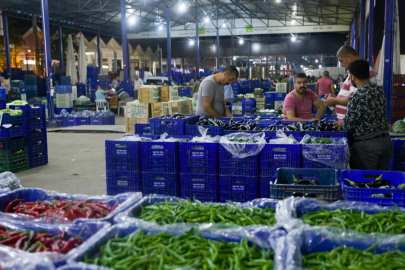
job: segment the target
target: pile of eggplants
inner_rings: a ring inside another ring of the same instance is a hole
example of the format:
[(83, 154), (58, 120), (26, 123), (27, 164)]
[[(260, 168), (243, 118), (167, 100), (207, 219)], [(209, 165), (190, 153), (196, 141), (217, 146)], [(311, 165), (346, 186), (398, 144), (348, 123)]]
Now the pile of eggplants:
[[(398, 185), (397, 187), (391, 185), (391, 184), (390, 180), (382, 180), (383, 175), (382, 174), (374, 180), (370, 182), (354, 182), (347, 178), (343, 179), (348, 182), (349, 182), (350, 186), (357, 188), (367, 188), (386, 189), (405, 189), (405, 184)], [(376, 194), (372, 194), (372, 198), (392, 198), (392, 194), (382, 194), (378, 193)]]

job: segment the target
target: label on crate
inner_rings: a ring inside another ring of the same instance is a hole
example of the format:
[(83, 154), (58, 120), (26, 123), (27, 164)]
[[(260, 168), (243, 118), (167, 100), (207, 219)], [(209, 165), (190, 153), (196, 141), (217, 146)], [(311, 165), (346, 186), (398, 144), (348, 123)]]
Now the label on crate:
[(192, 179), (192, 189), (195, 190), (205, 190), (205, 179)]
[(127, 149), (116, 149), (116, 155), (119, 156), (126, 156), (127, 154)]
[(332, 160), (332, 156), (329, 154), (318, 154), (317, 157), (318, 160)]
[[(244, 183), (233, 183), (232, 186), (232, 191), (237, 192), (245, 192), (245, 187)], [(243, 182), (242, 180), (241, 182)]]
[(118, 180), (117, 182), (117, 186), (122, 187), (127, 187), (128, 185), (128, 181), (126, 180)]
[(273, 160), (281, 161), (285, 161), (289, 158), (288, 157), (287, 153), (274, 153), (273, 156)]
[(165, 179), (163, 178), (155, 178), (153, 184), (153, 188), (161, 189), (165, 189)]
[(191, 158), (196, 159), (204, 159), (205, 155), (205, 152), (203, 151), (191, 151)]
[(164, 147), (163, 145), (153, 145), (151, 146), (152, 152), (152, 156), (155, 157), (164, 157), (164, 152), (165, 154)]

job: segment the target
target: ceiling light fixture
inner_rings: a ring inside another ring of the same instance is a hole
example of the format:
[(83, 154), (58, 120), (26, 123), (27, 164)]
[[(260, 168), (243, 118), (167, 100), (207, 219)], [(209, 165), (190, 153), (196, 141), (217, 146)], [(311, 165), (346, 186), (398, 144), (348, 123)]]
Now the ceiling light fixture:
[(234, 55), (233, 60), (236, 60), (236, 56), (235, 57)]
[(239, 40), (239, 44), (242, 44), (240, 45), (244, 44), (244, 40), (242, 39), (241, 39)]
[(194, 40), (190, 40), (189, 44), (191, 45), (189, 46), (193, 46), (194, 44)]
[(129, 25), (134, 25), (135, 23), (135, 17), (130, 17), (128, 20)]
[(315, 63), (318, 63), (319, 62), (317, 58), (315, 61)]
[(182, 2), (179, 6), (179, 10), (180, 12), (184, 12), (186, 9), (186, 5), (183, 3)]
[(209, 21), (209, 17), (206, 17), (204, 21), (206, 22), (204, 23), (208, 23)]

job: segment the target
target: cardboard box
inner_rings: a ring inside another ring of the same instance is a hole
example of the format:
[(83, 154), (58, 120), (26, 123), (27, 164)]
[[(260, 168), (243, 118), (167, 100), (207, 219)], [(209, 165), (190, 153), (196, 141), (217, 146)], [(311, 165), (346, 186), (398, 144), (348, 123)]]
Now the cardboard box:
[(149, 119), (147, 118), (134, 118), (126, 117), (126, 122), (125, 120), (126, 126), (126, 133), (129, 133), (134, 134), (135, 132), (135, 126), (133, 126), (137, 123), (141, 123), (145, 124), (149, 123)]
[(154, 86), (140, 86), (138, 90), (138, 101), (141, 103), (148, 103), (159, 102), (160, 100), (160, 92), (158, 87)]
[(178, 102), (180, 102), (180, 112), (183, 114), (193, 114), (193, 107), (192, 100), (183, 100)]
[(286, 93), (287, 91), (287, 83), (276, 83), (276, 92)]
[(169, 113), (169, 103), (167, 102), (161, 102), (161, 112), (162, 116), (170, 114)]
[(168, 104), (168, 108), (169, 114), (175, 114), (180, 113), (179, 103), (182, 101), (169, 101)]
[(132, 118), (149, 118), (151, 115), (151, 105), (148, 103), (144, 103), (128, 102), (126, 105), (126, 116)]
[(179, 95), (178, 94), (178, 87), (176, 86), (161, 86), (159, 87), (161, 100), (163, 102), (173, 101), (174, 100), (178, 100)]
[(255, 97), (256, 103), (265, 102), (266, 100), (266, 98), (264, 97)]

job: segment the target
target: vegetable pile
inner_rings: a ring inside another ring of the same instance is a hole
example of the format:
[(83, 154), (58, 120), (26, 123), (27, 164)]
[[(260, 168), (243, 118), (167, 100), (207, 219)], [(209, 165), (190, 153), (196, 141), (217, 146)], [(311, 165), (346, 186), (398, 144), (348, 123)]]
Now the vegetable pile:
[(6, 109), (0, 110), (0, 112), (9, 114), (11, 116), (15, 116), (22, 115), (22, 111), (20, 110), (13, 110), (8, 107)]
[(394, 123), (392, 127), (393, 132), (398, 133), (405, 133), (405, 117), (403, 120), (399, 120)]
[(190, 201), (170, 202), (167, 201), (163, 203), (157, 203), (143, 207), (139, 218), (144, 220), (158, 223), (159, 225), (179, 223), (219, 223), (232, 224), (244, 226), (260, 224), (270, 225), (274, 225), (276, 222), (274, 209), (268, 207), (264, 209), (255, 207), (243, 208), (231, 205), (208, 203), (202, 203), (198, 201), (194, 203)]
[(94, 259), (85, 258), (85, 262), (110, 267), (116, 269), (175, 269), (183, 267), (187, 268), (204, 269), (273, 269), (273, 254), (270, 250), (260, 249), (255, 246), (249, 246), (247, 239), (243, 240), (239, 243), (235, 242), (215, 241), (206, 239), (199, 235), (196, 235), (194, 229), (188, 232), (177, 236), (163, 232), (155, 235), (146, 235), (141, 229), (136, 232), (124, 238), (117, 237), (108, 241), (106, 245), (100, 248), (101, 256)]
[(172, 115), (168, 115), (160, 117), (160, 119), (184, 119), (189, 117), (187, 115), (179, 114), (174, 114)]
[(308, 212), (300, 219), (307, 224), (313, 226), (328, 226), (354, 230), (358, 232), (369, 233), (399, 234), (405, 234), (405, 214), (399, 211), (392, 211), (382, 212), (375, 214), (368, 214), (363, 211), (349, 210), (337, 210), (329, 211), (323, 209), (317, 212)]
[[(375, 181), (367, 182), (354, 182), (347, 178), (343, 179), (348, 182), (349, 182), (350, 186), (357, 188), (368, 188), (389, 189), (405, 189), (405, 184), (398, 185), (397, 187), (391, 185), (391, 181), (389, 180), (382, 180), (383, 175), (381, 173), (381, 175), (374, 180)], [(391, 198), (394, 196), (391, 194), (381, 194), (377, 193), (375, 194), (371, 194), (372, 198)]]
[(357, 270), (366, 269), (405, 269), (405, 252), (399, 250), (393, 251), (389, 251), (384, 253), (378, 254), (371, 252), (374, 246), (363, 251), (355, 249), (351, 247), (346, 247), (340, 246), (329, 252), (324, 252), (314, 253), (304, 256), (303, 257), (303, 266), (307, 269), (323, 270), (338, 269), (359, 269)]
[(89, 200), (84, 201), (80, 200), (59, 200), (41, 201), (27, 202), (23, 199), (15, 199), (8, 204), (4, 211), (7, 213), (14, 213), (30, 215), (36, 217), (64, 217), (70, 220), (74, 220), (80, 218), (92, 218), (96, 219), (103, 218), (115, 210), (118, 205), (118, 201), (113, 207), (106, 203)]
[(64, 240), (65, 236), (63, 232), (56, 235), (44, 232), (28, 231), (24, 231), (8, 230), (4, 227), (0, 225), (0, 245), (4, 245), (21, 250), (29, 252), (54, 252), (66, 254), (71, 250), (78, 247), (83, 243), (83, 239), (79, 237), (73, 238), (74, 237)]
[(343, 143), (341, 142), (335, 142), (331, 140), (324, 138), (312, 138), (305, 142), (307, 144), (328, 144), (339, 145), (343, 145)]

